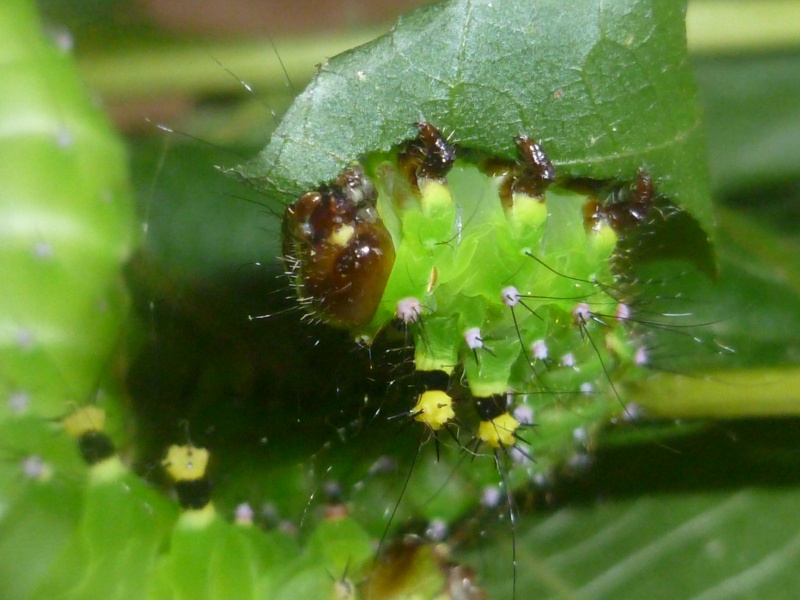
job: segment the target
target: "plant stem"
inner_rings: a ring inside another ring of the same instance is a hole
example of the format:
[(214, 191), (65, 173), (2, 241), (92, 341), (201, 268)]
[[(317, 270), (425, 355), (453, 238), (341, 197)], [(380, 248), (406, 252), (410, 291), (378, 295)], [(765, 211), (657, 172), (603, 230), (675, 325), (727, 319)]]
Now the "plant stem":
[(652, 416), (667, 418), (712, 418), (716, 419), (800, 415), (800, 367), (784, 367), (780, 368), (765, 368), (715, 372), (695, 375), (659, 374), (649, 379), (636, 395), (635, 401)]
[[(316, 66), (323, 60), (366, 42), (381, 34), (383, 30), (360, 30), (330, 36), (320, 35), (292, 38), (273, 42), (267, 39), (218, 42), (197, 41), (156, 47), (123, 48), (79, 57), (79, 65), (87, 83), (92, 89), (106, 99), (139, 97), (152, 98), (169, 94), (194, 95), (231, 93), (245, 90), (244, 82), (262, 94), (268, 95), (272, 89), (284, 94), (289, 87), (293, 96), (299, 93), (313, 74)], [(214, 68), (214, 62), (219, 64), (221, 68)]]
[(727, 2), (716, 0), (695, 0), (690, 2), (687, 17), (687, 33), (689, 49), (692, 54), (739, 54), (749, 52), (770, 52), (793, 49), (797, 49), (800, 44), (800, 2), (789, 0), (763, 0)]

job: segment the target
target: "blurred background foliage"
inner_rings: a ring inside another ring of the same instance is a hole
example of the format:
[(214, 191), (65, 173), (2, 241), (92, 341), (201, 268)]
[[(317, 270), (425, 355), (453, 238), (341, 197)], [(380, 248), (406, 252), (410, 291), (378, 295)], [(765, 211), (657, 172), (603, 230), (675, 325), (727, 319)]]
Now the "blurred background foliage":
[[(243, 500), (271, 502), (281, 516), (298, 519), (324, 481), (348, 481), (343, 494), (363, 521), (380, 535), (384, 513), (396, 501), (406, 470), (369, 474), (369, 461), (386, 454), (407, 465), (419, 440), (416, 434), (390, 435), (357, 419), (365, 397), (389, 407), (397, 400), (391, 360), (354, 350), (346, 336), (301, 322), (289, 306), (278, 260), (280, 208), (220, 174), (215, 167), (236, 165), (265, 145), (280, 114), (325, 58), (385, 31), (399, 13), (420, 2), (292, 2), (196, 0), (40, 0), (47, 26), (70, 35), (85, 79), (128, 138), (141, 215), (147, 229), (143, 248), (129, 268), (135, 308), (129, 382), (139, 464), (154, 465), (166, 445), (187, 436), (215, 450), (217, 495), (224, 506)], [(721, 276), (713, 291), (698, 291), (693, 309), (734, 352), (688, 358), (714, 375), (695, 376), (685, 388), (650, 386), (652, 409), (672, 418), (642, 429), (621, 427), (607, 434), (590, 460), (578, 460), (560, 476), (519, 500), (524, 514), (517, 526), (521, 589), (547, 597), (792, 597), (800, 555), (800, 448), (797, 441), (800, 381), (800, 103), (800, 2), (715, 1), (690, 3), (689, 41), (707, 121), (710, 167), (715, 197)], [(493, 513), (462, 520), (454, 535), (497, 598), (509, 596), (510, 528)], [(447, 499), (480, 495), (481, 479), (462, 481), (466, 464), (452, 476), (449, 468), (420, 468), (406, 508), (434, 515), (445, 503), (430, 499), (449, 477)], [(686, 427), (675, 418), (707, 417)], [(254, 322), (249, 316), (277, 314)]]

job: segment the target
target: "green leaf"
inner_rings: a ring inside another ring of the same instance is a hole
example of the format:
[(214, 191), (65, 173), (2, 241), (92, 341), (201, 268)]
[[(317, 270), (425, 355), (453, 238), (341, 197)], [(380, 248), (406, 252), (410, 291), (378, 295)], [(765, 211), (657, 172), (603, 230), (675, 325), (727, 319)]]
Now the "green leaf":
[[(799, 490), (742, 489), (730, 492), (648, 495), (635, 498), (561, 509), (523, 518), (518, 525), (518, 588), (525, 591), (525, 596), (544, 599), (573, 598), (588, 600), (612, 597), (619, 600), (684, 598), (711, 599), (789, 597), (796, 584), (796, 566), (800, 557), (800, 534), (794, 525)], [(511, 598), (508, 584), (510, 562), (489, 562), (484, 574), (492, 583), (488, 589), (497, 600)], [(508, 531), (495, 530), (497, 549), (508, 548), (510, 543)], [(481, 564), (480, 554), (472, 557), (475, 564)]]
[(461, 0), (428, 6), (402, 19), (388, 35), (327, 61), (311, 85), (299, 96), (259, 158), (237, 171), (268, 195), (286, 202), (325, 181), (332, 180), (345, 165), (370, 152), (388, 149), (413, 136), (413, 123), (423, 118), (452, 134), (458, 144), (508, 158), (516, 157), (512, 138), (523, 131), (541, 141), (560, 173), (602, 179), (631, 180), (637, 168), (646, 166), (653, 174), (662, 192), (687, 209), (708, 230), (711, 220), (699, 113), (694, 104), (695, 88), (685, 49), (684, 5), (669, 1), (647, 1), (563, 3), (557, 0), (486, 2)]

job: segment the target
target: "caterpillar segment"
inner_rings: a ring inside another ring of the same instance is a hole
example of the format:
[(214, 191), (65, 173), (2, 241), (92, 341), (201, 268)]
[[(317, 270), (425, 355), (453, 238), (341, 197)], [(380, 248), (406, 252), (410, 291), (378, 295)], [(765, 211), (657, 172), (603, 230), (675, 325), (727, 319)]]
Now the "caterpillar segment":
[[(272, 597), (357, 598), (347, 594), (355, 589), (349, 574), (359, 579), (372, 552), (372, 540), (363, 528), (347, 515), (346, 510), (328, 510), (324, 520), (315, 525), (301, 549), (295, 533), (279, 527), (265, 532), (254, 524), (254, 510), (247, 504), (237, 505), (233, 521), (229, 520), (216, 509), (211, 496), (211, 484), (208, 470), (210, 455), (207, 449), (189, 445), (173, 445), (168, 450), (162, 464), (167, 474), (173, 481), (181, 512), (172, 531), (168, 553), (161, 556), (153, 586), (155, 598), (216, 597), (257, 598)], [(330, 573), (345, 573), (349, 575), (339, 579), (332, 577)]]
[(409, 534), (392, 543), (381, 555), (359, 588), (362, 600), (400, 600), (410, 598), (434, 598), (444, 600), (487, 600), (487, 594), (478, 584), (476, 574), (469, 568), (453, 563), (451, 559), (451, 549), (446, 543), (432, 543), (416, 535)]
[(200, 511), (213, 512), (213, 507), (211, 500), (211, 483), (207, 473), (209, 458), (208, 449), (195, 447), (191, 445), (171, 445), (168, 450), (162, 464), (168, 476), (172, 479), (179, 504), (186, 511)]
[(106, 461), (112, 460), (116, 455), (116, 449), (112, 439), (104, 432), (106, 417), (105, 411), (95, 406), (87, 406), (78, 409), (67, 415), (62, 420), (62, 425), (65, 431), (77, 442), (80, 454), (88, 465), (94, 466)]
[(417, 402), (411, 410), (410, 415), (414, 421), (424, 424), (435, 434), (452, 423), (455, 417), (454, 400), (448, 393), (450, 374), (444, 370), (423, 371), (419, 370), (415, 374), (420, 380), (423, 388), (417, 398)]

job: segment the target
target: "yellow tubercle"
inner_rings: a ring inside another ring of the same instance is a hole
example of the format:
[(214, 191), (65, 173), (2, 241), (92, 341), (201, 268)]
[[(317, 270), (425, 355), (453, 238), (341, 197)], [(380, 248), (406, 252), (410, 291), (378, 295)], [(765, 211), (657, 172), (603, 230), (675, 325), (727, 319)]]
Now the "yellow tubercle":
[(217, 514), (212, 502), (208, 502), (203, 508), (186, 510), (181, 513), (177, 525), (182, 528), (189, 529), (202, 529), (208, 526), (217, 518)]
[(424, 392), (420, 395), (417, 403), (412, 410), (415, 420), (425, 424), (434, 431), (438, 431), (455, 417), (453, 406), (453, 400), (446, 392), (438, 390), (430, 390)]
[(512, 194), (513, 204), (510, 213), (512, 222), (518, 235), (524, 232), (529, 233), (536, 230), (544, 224), (547, 219), (547, 206), (543, 200), (523, 193), (516, 192)]
[(510, 413), (504, 413), (495, 418), (490, 421), (481, 421), (478, 432), (478, 438), (492, 447), (496, 449), (502, 447), (513, 447), (517, 440), (515, 431), (519, 428), (520, 424)]
[(101, 432), (105, 424), (106, 414), (104, 410), (95, 406), (85, 406), (76, 410), (62, 419), (62, 424), (66, 432), (72, 437), (77, 439), (88, 432)]
[(348, 225), (341, 225), (332, 232), (327, 241), (331, 245), (339, 247), (343, 247), (347, 246), (355, 235), (355, 229), (352, 225), (346, 224)]
[(162, 465), (173, 480), (177, 482), (198, 480), (205, 476), (209, 458), (209, 453), (206, 449), (194, 447), (190, 445), (185, 446), (173, 445), (168, 450), (166, 458), (162, 461)]
[(453, 198), (449, 187), (446, 183), (439, 180), (433, 179), (420, 178), (418, 181), (421, 197), (421, 205), (424, 215), (429, 216), (445, 208), (449, 208), (453, 206)]
[(588, 238), (589, 246), (595, 256), (595, 260), (604, 259), (608, 259), (613, 253), (619, 238), (616, 232), (607, 221), (601, 219), (588, 234)]

